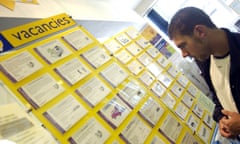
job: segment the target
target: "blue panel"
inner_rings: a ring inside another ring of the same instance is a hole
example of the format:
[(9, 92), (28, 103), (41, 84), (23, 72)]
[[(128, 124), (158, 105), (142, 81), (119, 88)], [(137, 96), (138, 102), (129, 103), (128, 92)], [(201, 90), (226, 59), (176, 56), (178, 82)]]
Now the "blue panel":
[(13, 47), (1, 34), (0, 37), (0, 53), (8, 51), (12, 49), (13, 49)]

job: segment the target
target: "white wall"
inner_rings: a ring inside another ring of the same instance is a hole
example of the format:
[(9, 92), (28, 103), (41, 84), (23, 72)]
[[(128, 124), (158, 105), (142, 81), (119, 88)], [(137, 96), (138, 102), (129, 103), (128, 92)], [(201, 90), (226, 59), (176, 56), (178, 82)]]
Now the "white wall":
[(26, 23), (30, 22), (36, 19), (49, 17), (61, 13), (66, 13), (71, 16), (81, 25), (88, 29), (98, 40), (102, 42), (111, 36), (117, 33), (130, 26), (133, 26), (139, 29), (147, 22), (133, 10), (143, 0), (38, 0), (38, 4), (29, 4), (17, 2), (16, 1), (14, 10), (12, 11), (0, 5), (0, 31)]
[(127, 21), (142, 22), (142, 18), (133, 10), (142, 0), (38, 0), (39, 5), (16, 2), (15, 6), (14, 11), (12, 11), (0, 5), (0, 17), (34, 18), (43, 18), (58, 14), (64, 12), (72, 16), (77, 20), (98, 20), (121, 21)]

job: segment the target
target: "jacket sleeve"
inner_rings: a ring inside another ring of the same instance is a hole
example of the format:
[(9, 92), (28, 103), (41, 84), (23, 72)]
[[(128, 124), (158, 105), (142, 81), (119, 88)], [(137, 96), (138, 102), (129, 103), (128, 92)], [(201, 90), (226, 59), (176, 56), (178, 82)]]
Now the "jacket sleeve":
[(216, 122), (220, 122), (218, 121), (224, 116), (221, 111), (223, 108), (218, 99), (214, 91), (213, 98), (213, 102), (216, 104), (215, 107), (213, 114), (213, 118)]
[(201, 71), (201, 76), (203, 77), (207, 84), (212, 95), (212, 100), (215, 104), (215, 108), (213, 114), (213, 118), (216, 122), (220, 122), (218, 121), (224, 116), (221, 111), (223, 108), (218, 99), (213, 86), (211, 81), (210, 74), (210, 57), (207, 61), (203, 62), (196, 60), (195, 59), (196, 63)]

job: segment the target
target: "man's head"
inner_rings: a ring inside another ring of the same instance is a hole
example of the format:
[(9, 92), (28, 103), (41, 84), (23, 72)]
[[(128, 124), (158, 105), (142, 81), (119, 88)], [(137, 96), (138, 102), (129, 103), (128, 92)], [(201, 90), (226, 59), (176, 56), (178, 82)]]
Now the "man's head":
[(169, 38), (174, 41), (174, 42), (177, 46), (177, 47), (181, 49), (183, 57), (190, 56), (195, 58), (201, 61), (203, 61), (209, 57), (210, 53), (209, 43), (208, 40), (208, 36), (210, 29), (214, 29), (217, 28), (210, 18), (205, 12), (200, 9), (193, 7), (185, 7), (187, 8), (180, 9), (172, 18), (169, 25), (168, 30)]
[(178, 35), (176, 34), (191, 36), (193, 33), (194, 27), (197, 25), (204, 25), (210, 28), (216, 28), (215, 24), (211, 21), (210, 17), (203, 11), (200, 9), (193, 7), (185, 7), (187, 8), (180, 9), (172, 18), (168, 28), (168, 32), (170, 39), (173, 39), (174, 35)]

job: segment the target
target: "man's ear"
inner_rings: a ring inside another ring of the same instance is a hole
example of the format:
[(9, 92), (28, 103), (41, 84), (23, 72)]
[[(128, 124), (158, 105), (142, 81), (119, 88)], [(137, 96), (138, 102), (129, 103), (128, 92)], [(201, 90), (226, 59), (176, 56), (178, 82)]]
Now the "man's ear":
[(194, 28), (194, 35), (198, 37), (201, 37), (202, 38), (206, 36), (206, 28), (202, 25), (196, 25)]

